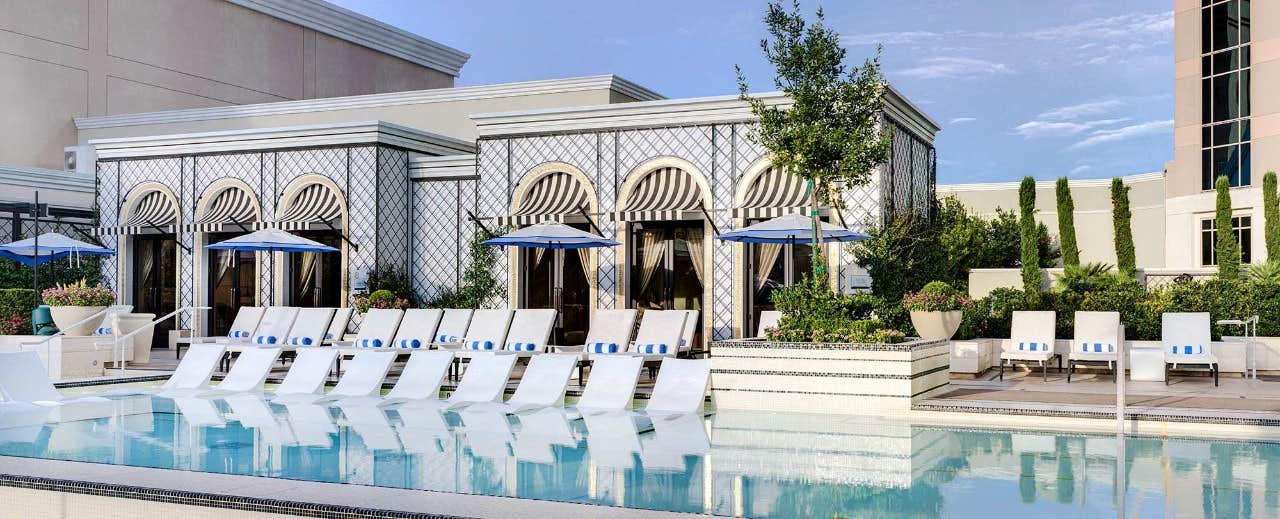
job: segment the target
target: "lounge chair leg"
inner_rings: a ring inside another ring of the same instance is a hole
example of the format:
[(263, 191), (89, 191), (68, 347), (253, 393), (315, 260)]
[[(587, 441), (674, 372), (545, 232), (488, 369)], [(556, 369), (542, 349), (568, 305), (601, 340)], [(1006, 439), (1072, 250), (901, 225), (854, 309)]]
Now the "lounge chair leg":
[(1070, 383), (1073, 371), (1073, 367), (1074, 365), (1072, 361), (1068, 360), (1067, 365), (1067, 383)]
[(1062, 355), (1058, 355), (1058, 372), (1061, 373), (1063, 368), (1063, 357)]
[(1164, 366), (1164, 381), (1166, 386), (1170, 385), (1169, 384), (1169, 377), (1170, 379), (1169, 370), (1169, 365), (1166, 363)]
[(1002, 359), (999, 364), (999, 380), (1002, 381), (1003, 379), (1004, 367), (1004, 363)]
[(1049, 368), (1049, 364), (1047, 364), (1043, 361), (1041, 361), (1042, 371), (1042, 380), (1047, 383), (1047, 373)]
[(1213, 372), (1214, 382), (1216, 388), (1219, 384), (1219, 374), (1220, 368), (1216, 365), (1211, 366)]

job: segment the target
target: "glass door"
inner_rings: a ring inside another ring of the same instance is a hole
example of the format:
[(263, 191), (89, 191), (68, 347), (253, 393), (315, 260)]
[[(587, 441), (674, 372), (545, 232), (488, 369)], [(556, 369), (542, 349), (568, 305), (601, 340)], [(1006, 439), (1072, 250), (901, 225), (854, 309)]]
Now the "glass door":
[[(705, 245), (703, 221), (660, 222), (645, 222), (632, 224), (630, 251), (630, 290), (632, 307), (643, 310), (702, 310), (702, 299), (705, 280), (708, 273), (704, 272)], [(700, 337), (701, 319), (695, 332), (695, 338)]]
[(758, 327), (761, 312), (777, 310), (771, 299), (775, 289), (797, 283), (812, 270), (811, 244), (796, 244), (748, 244), (747, 292), (748, 296), (748, 319), (743, 333), (749, 336), (753, 336)]
[[(590, 249), (564, 250), (559, 252), (547, 249), (523, 248), (519, 252), (523, 275), (523, 301), (521, 307), (534, 309), (555, 308), (559, 310), (557, 325), (553, 333), (553, 342), (557, 344), (580, 344), (585, 341), (590, 319), (590, 285), (585, 265), (589, 265)], [(560, 297), (558, 308), (556, 301), (557, 289)]]
[[(289, 301), (292, 306), (320, 308), (336, 308), (342, 306), (342, 276), (341, 253), (330, 252), (324, 253), (294, 253), (286, 254), (289, 268)], [(340, 249), (342, 239), (337, 231), (311, 231), (295, 233), (299, 236)]]
[[(209, 336), (224, 335), (228, 333), (241, 306), (254, 306), (256, 302), (257, 284), (255, 253), (250, 251), (209, 250), (209, 301), (211, 321), (209, 327)], [(232, 234), (227, 236), (209, 237), (211, 243), (228, 239), (236, 235)]]
[[(138, 235), (133, 238), (133, 259), (131, 268), (134, 281), (132, 299), (135, 313), (152, 313), (158, 318), (176, 310), (177, 291), (176, 286), (177, 245), (173, 235)], [(151, 347), (167, 347), (169, 331), (173, 330), (175, 320), (170, 318), (155, 325)]]

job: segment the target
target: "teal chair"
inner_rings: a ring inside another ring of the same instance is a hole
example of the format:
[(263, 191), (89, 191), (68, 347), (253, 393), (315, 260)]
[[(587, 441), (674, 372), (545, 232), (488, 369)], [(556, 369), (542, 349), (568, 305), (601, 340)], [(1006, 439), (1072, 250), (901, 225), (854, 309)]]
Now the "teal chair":
[(59, 331), (55, 325), (51, 315), (50, 308), (46, 305), (42, 305), (33, 310), (31, 320), (34, 334), (43, 336), (52, 335)]

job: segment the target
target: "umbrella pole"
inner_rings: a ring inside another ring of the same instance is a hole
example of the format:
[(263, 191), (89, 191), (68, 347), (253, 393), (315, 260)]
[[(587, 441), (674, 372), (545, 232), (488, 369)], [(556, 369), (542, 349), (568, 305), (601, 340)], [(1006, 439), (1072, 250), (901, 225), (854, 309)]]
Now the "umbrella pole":
[(32, 211), (33, 220), (34, 250), (32, 267), (33, 273), (33, 286), (35, 305), (38, 309), (41, 303), (41, 294), (39, 288), (39, 276), (38, 274), (39, 262), (39, 193), (37, 189), (34, 195), (34, 205)]

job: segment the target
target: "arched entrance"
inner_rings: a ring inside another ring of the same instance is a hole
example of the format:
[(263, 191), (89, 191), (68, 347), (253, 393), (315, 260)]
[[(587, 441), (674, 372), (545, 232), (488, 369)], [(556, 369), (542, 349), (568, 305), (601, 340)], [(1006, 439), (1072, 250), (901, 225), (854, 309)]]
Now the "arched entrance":
[(710, 260), (711, 238), (705, 216), (707, 186), (705, 179), (687, 162), (670, 158), (651, 161), (636, 169), (624, 185), (615, 219), (620, 221), (626, 247), (627, 269), (627, 299), (629, 307), (645, 310), (697, 310), (700, 315), (694, 337), (702, 337), (702, 324), (705, 320), (704, 296), (711, 284)]
[[(776, 309), (771, 298), (776, 288), (793, 284), (811, 270), (811, 246), (807, 243), (789, 244), (747, 244), (742, 247), (744, 270), (741, 281), (744, 298), (743, 334), (751, 337), (757, 329), (761, 312)], [(787, 214), (807, 214), (812, 200), (804, 179), (780, 169), (773, 168), (770, 159), (766, 157), (754, 164), (740, 182), (732, 215), (740, 228)]]
[[(210, 336), (227, 334), (241, 306), (256, 306), (258, 301), (258, 267), (254, 251), (207, 250), (202, 260), (206, 279), (206, 305), (210, 307), (207, 332)], [(200, 234), (197, 242), (207, 245), (248, 233), (260, 219), (259, 205), (249, 186), (238, 180), (224, 179), (210, 186), (197, 202), (197, 218), (192, 230)]]
[(276, 212), (278, 218), (267, 225), (289, 231), (302, 237), (340, 249), (343, 253), (295, 253), (284, 255), (283, 271), (285, 304), (302, 307), (342, 307), (345, 300), (344, 230), (346, 226), (345, 202), (339, 189), (328, 178), (317, 175), (309, 175), (296, 180), (286, 188)]
[[(595, 271), (596, 251), (592, 249), (562, 250), (551, 251), (534, 248), (520, 248), (515, 250), (519, 291), (515, 300), (521, 308), (556, 308), (559, 312), (554, 338), (558, 344), (579, 344), (584, 341), (588, 330), (597, 282)], [(530, 171), (514, 194), (511, 215), (496, 219), (500, 227), (519, 227), (551, 221), (558, 221), (585, 231), (598, 232), (584, 214), (594, 214), (598, 206), (592, 185), (585, 175), (571, 165), (560, 163), (548, 163)]]
[[(176, 198), (168, 188), (156, 183), (146, 183), (139, 186), (128, 196), (119, 221), (124, 224), (116, 231), (123, 235), (121, 242), (127, 244), (126, 262), (128, 286), (127, 299), (134, 307), (134, 312), (155, 314), (157, 318), (177, 309), (178, 243), (175, 238), (180, 214)], [(168, 332), (174, 328), (174, 319), (168, 319), (156, 325), (151, 347), (167, 347)]]

